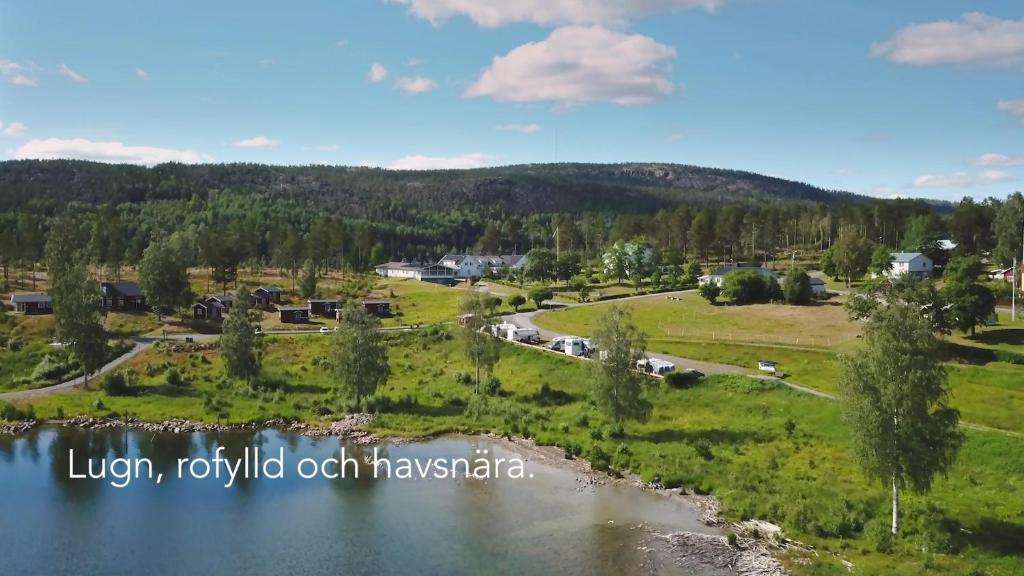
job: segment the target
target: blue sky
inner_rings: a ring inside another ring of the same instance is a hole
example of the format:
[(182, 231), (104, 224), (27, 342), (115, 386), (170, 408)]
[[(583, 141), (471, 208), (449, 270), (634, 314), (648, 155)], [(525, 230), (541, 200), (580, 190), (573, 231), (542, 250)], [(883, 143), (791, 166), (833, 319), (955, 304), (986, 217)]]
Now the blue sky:
[(897, 195), (947, 199), (1004, 195), (1018, 189), (1024, 174), (1024, 7), (1016, 0), (991, 1), (623, 0), (495, 0), (183, 1), (0, 1), (0, 157), (71, 157), (149, 163), (175, 159), (186, 161), (359, 164), (404, 168), (455, 167), (551, 161), (659, 161), (744, 169), (882, 197)]

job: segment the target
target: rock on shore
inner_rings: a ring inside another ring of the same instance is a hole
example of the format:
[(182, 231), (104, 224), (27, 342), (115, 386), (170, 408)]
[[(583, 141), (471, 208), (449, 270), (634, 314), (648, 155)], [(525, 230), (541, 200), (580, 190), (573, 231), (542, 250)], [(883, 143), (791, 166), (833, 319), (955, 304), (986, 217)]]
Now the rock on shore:
[(768, 548), (759, 540), (747, 538), (738, 538), (735, 545), (730, 545), (726, 537), (690, 532), (672, 533), (667, 536), (673, 556), (677, 565), (697, 571), (702, 569), (727, 570), (739, 576), (789, 576), (787, 572), (778, 560), (774, 558)]
[(0, 435), (17, 435), (27, 432), (35, 427), (40, 423), (36, 420), (26, 420), (22, 421), (18, 421), (9, 423), (0, 423)]
[[(290, 422), (274, 419), (261, 422), (253, 422), (237, 424), (212, 424), (180, 419), (173, 419), (160, 422), (146, 422), (133, 419), (124, 420), (111, 418), (77, 417), (59, 423), (65, 426), (94, 429), (122, 428), (127, 425), (130, 429), (159, 433), (169, 433), (180, 434), (202, 432), (224, 432), (238, 430), (276, 429), (285, 432), (291, 432), (310, 437), (333, 437), (349, 439), (358, 444), (369, 444), (378, 442), (379, 438), (361, 428), (372, 422), (373, 414), (352, 414), (339, 421), (334, 422), (328, 427), (313, 426), (300, 422)], [(27, 430), (36, 425), (35, 420), (30, 423), (17, 423), (12, 426), (27, 425), (29, 426), (9, 433), (16, 433)], [(0, 433), (4, 433), (4, 428), (0, 426)]]

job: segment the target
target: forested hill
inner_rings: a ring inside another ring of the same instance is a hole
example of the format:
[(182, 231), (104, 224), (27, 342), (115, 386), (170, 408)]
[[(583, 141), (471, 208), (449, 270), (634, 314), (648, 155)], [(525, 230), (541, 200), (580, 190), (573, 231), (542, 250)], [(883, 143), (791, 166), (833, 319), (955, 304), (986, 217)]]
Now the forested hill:
[(187, 199), (217, 189), (282, 198), (319, 211), (370, 217), (402, 211), (438, 211), (461, 210), (503, 214), (605, 212), (645, 213), (682, 204), (736, 203), (765, 204), (774, 200), (859, 203), (867, 198), (843, 192), (829, 191), (805, 184), (748, 172), (671, 164), (636, 163), (626, 164), (536, 164), (466, 170), (398, 171), (359, 167), (311, 166), (272, 166), (256, 164), (166, 164), (150, 167), (66, 160), (0, 162), (0, 212), (28, 208), (53, 214), (69, 203), (106, 204), (140, 203), (153, 200)]

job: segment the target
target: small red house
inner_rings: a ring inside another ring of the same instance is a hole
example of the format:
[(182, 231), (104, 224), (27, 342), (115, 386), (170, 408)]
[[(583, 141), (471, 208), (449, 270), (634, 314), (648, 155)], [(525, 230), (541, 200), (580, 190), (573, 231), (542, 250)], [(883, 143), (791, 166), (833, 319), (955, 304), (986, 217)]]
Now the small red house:
[(218, 321), (223, 319), (224, 306), (215, 300), (207, 300), (205, 301), (198, 301), (192, 305), (191, 309), (193, 315), (193, 319), (200, 320)]
[(141, 287), (136, 283), (132, 282), (105, 282), (101, 284), (102, 308), (113, 310), (144, 310), (146, 306), (145, 294)]
[(367, 312), (379, 317), (387, 317), (391, 316), (390, 302), (387, 300), (364, 300), (363, 305)]
[(308, 307), (288, 306), (282, 306), (278, 308), (280, 316), (280, 321), (283, 323), (308, 323), (310, 319), (310, 312)]
[(51, 297), (44, 293), (33, 293), (31, 294), (14, 294), (11, 298), (11, 302), (14, 307), (16, 312), (28, 315), (40, 315), (53, 313)]
[(338, 307), (338, 299), (308, 299), (310, 314), (325, 317), (335, 317)]
[(270, 309), (274, 305), (282, 302), (282, 297), (283, 291), (280, 287), (274, 286), (261, 286), (253, 291), (252, 295), (258, 308)]

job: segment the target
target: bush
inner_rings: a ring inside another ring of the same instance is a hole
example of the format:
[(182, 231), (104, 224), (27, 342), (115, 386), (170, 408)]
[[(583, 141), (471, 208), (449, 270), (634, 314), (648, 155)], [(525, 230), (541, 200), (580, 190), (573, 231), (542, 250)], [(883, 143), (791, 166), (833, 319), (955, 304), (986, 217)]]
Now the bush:
[(798, 269), (792, 269), (785, 277), (782, 289), (783, 300), (788, 304), (803, 305), (810, 303), (814, 295), (810, 282), (810, 278), (804, 270)]
[(610, 455), (602, 449), (600, 445), (594, 444), (588, 454), (592, 470), (605, 471), (611, 469), (611, 462)]
[(711, 442), (705, 438), (699, 438), (694, 444), (694, 448), (698, 455), (706, 461), (710, 461), (714, 459)]
[(484, 389), (485, 394), (492, 396), (499, 396), (502, 390), (501, 381), (496, 377), (492, 375), (488, 379), (485, 384)]
[(762, 275), (759, 270), (734, 270), (728, 273), (723, 280), (722, 293), (732, 304), (742, 304), (763, 303), (782, 298), (782, 291), (774, 277)]
[(474, 379), (470, 374), (462, 372), (458, 372), (455, 377), (456, 383), (462, 385), (466, 386), (470, 386), (474, 384)]
[(105, 377), (101, 385), (102, 389), (110, 396), (120, 396), (129, 395), (131, 388), (131, 382), (129, 373), (118, 371), (109, 374)]
[(721, 288), (714, 282), (709, 281), (699, 287), (699, 294), (711, 304), (715, 304), (717, 299), (721, 293)]
[(176, 367), (172, 367), (167, 370), (165, 377), (166, 384), (171, 386), (178, 387), (188, 386), (188, 384)]
[(526, 299), (523, 295), (519, 294), (515, 294), (510, 296), (508, 300), (508, 304), (514, 308), (518, 313), (518, 308), (526, 303)]

